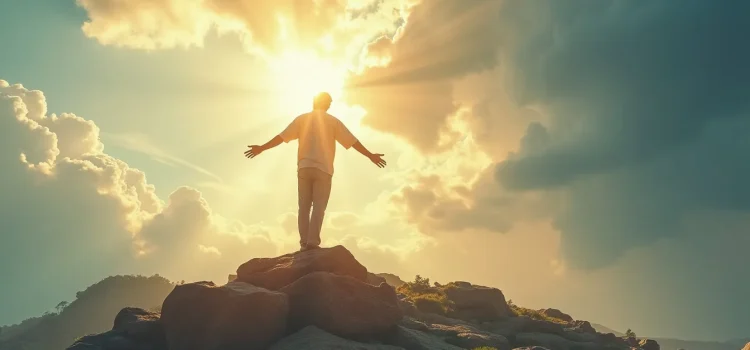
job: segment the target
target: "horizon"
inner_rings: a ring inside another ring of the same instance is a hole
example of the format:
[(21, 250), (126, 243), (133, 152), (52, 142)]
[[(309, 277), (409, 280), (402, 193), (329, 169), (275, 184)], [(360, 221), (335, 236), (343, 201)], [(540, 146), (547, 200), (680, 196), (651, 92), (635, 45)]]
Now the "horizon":
[(143, 6), (107, 0), (32, 0), (0, 4), (0, 164), (1, 279), (0, 325), (11, 325), (44, 312), (109, 275), (159, 275), (173, 281), (224, 280), (249, 258), (275, 256), (299, 250), (297, 227), (296, 142), (284, 143), (250, 160), (242, 156), (248, 145), (260, 145), (277, 135), (296, 117), (312, 109), (313, 96), (323, 90), (334, 96), (330, 111), (372, 152), (385, 154), (388, 165), (381, 170), (352, 149), (337, 146), (331, 196), (322, 231), (322, 246), (344, 245), (370, 272), (392, 273), (408, 281), (418, 274), (439, 282), (464, 281), (498, 288), (516, 303), (534, 309), (555, 308), (592, 323), (664, 338), (721, 342), (750, 337), (750, 274), (745, 267), (750, 236), (750, 142), (750, 113), (746, 101), (750, 87), (750, 50), (743, 37), (750, 27), (741, 14), (750, 11), (750, 3), (690, 1), (677, 5), (668, 2), (502, 1), (339, 0), (317, 4), (291, 1), (263, 2), (181, 1)]

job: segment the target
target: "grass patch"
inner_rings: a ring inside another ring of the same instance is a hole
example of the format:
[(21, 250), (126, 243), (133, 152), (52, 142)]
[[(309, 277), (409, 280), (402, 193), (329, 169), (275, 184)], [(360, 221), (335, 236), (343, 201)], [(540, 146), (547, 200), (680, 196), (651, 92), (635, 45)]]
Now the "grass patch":
[(403, 284), (396, 290), (400, 293), (405, 295), (407, 300), (413, 302), (417, 309), (423, 312), (427, 312), (445, 315), (453, 310), (453, 304), (446, 296), (442, 289), (436, 286), (431, 286), (428, 279), (417, 275), (414, 281)]
[(561, 319), (548, 316), (542, 313), (538, 310), (531, 309), (519, 306), (514, 304), (512, 300), (508, 300), (508, 304), (513, 312), (518, 316), (526, 316), (538, 320), (551, 322), (564, 325), (568, 325), (567, 321)]

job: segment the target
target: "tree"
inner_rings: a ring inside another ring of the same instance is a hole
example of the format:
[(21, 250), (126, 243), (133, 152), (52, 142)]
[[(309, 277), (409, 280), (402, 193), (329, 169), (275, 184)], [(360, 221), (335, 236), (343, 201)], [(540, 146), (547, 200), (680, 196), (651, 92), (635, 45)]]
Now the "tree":
[(626, 337), (629, 338), (636, 338), (636, 334), (630, 329), (626, 329), (628, 330), (625, 333)]

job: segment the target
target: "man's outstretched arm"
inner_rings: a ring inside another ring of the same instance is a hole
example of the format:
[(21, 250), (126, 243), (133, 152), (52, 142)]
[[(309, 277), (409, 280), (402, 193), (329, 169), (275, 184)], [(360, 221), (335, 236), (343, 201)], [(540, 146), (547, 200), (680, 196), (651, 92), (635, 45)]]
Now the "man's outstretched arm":
[(381, 168), (384, 168), (386, 165), (386, 161), (381, 158), (385, 155), (383, 154), (373, 154), (358, 141), (352, 146), (352, 147), (363, 155), (369, 159), (376, 165)]
[(281, 144), (284, 140), (280, 136), (276, 136), (270, 140), (266, 143), (262, 145), (247, 145), (250, 149), (244, 152), (244, 153), (247, 158), (253, 158), (258, 155), (265, 151), (275, 147)]

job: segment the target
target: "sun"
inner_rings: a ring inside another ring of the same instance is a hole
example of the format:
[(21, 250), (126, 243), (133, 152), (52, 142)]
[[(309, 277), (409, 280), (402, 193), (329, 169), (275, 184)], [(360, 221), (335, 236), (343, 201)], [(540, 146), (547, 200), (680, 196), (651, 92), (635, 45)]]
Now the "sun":
[(286, 113), (301, 113), (311, 108), (312, 99), (317, 93), (325, 91), (332, 95), (335, 102), (342, 97), (344, 84), (346, 76), (346, 68), (342, 65), (337, 65), (330, 60), (323, 59), (313, 54), (309, 54), (293, 51), (288, 51), (270, 60), (272, 84), (281, 110)]

